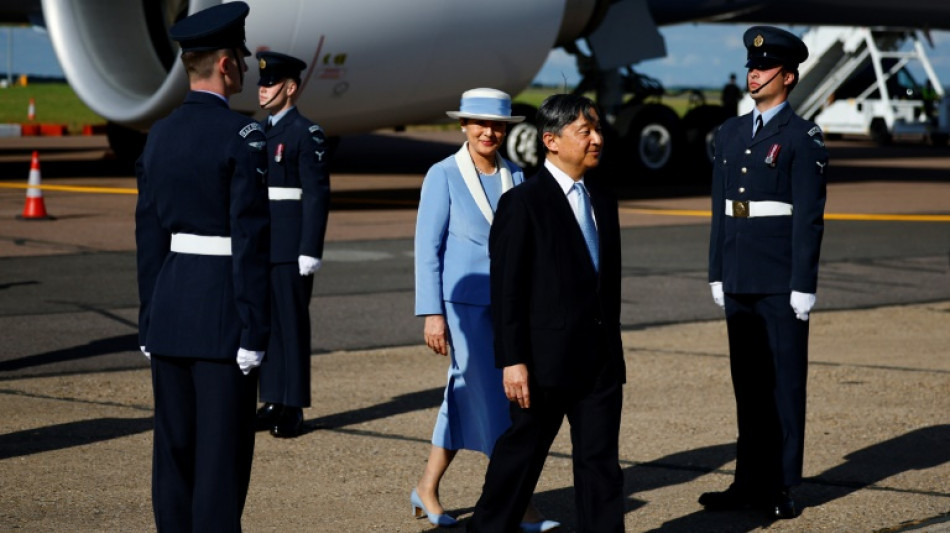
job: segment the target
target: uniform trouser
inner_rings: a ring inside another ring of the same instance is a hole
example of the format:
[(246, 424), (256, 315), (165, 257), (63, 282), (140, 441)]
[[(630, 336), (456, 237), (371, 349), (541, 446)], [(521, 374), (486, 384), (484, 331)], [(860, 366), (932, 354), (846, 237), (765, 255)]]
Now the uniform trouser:
[(262, 402), (272, 403), (296, 407), (309, 407), (311, 403), (311, 378), (310, 369), (311, 347), (311, 327), (309, 309), (314, 279), (314, 275), (300, 276), (297, 263), (272, 264), (270, 270), (271, 294), (271, 331), (269, 344), (260, 371), (260, 398)]
[(566, 414), (571, 427), (572, 455), (578, 532), (624, 532), (623, 476), (619, 464), (618, 446), (622, 398), (622, 384), (605, 370), (588, 391), (569, 391), (536, 387), (531, 391), (531, 407), (522, 410), (515, 402), (511, 403), (512, 426), (499, 437), (492, 452), (482, 493), (468, 527), (468, 532), (507, 533), (519, 531), (519, 524), (534, 491), (551, 445)]
[(235, 361), (194, 359), (162, 356), (153, 354), (151, 360), (155, 413), (152, 480), (153, 509), (158, 532), (238, 532), (249, 484), (254, 446), (254, 418), (257, 371), (244, 376)]
[(800, 484), (802, 476), (806, 399), (808, 322), (797, 319), (789, 302), (790, 294), (770, 295), (725, 294), (725, 306), (730, 352), (730, 362), (737, 409), (738, 426), (737, 461), (735, 480), (738, 487), (745, 490), (773, 490)]

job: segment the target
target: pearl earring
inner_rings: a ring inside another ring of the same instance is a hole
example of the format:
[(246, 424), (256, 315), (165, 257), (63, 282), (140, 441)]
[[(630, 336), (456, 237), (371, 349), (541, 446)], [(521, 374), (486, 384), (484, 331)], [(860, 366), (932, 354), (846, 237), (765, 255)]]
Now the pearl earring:
[(466, 132), (466, 128), (462, 127), (461, 130), (463, 133)]

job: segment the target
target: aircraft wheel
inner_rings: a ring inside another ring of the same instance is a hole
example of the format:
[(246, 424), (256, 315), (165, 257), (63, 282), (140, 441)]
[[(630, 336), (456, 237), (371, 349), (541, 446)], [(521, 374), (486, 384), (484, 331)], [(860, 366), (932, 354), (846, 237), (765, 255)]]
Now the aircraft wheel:
[(685, 134), (679, 117), (669, 108), (660, 104), (647, 104), (626, 109), (620, 112), (617, 119), (617, 129), (622, 139), (623, 152), (633, 157), (632, 163), (638, 173), (648, 178), (670, 173), (677, 163), (677, 159), (685, 142)]
[(502, 147), (502, 155), (524, 169), (526, 176), (532, 174), (542, 162), (543, 152), (538, 136), (538, 129), (535, 123), (537, 111), (532, 105), (515, 103), (512, 107), (512, 116), (526, 116), (523, 122), (511, 124)]

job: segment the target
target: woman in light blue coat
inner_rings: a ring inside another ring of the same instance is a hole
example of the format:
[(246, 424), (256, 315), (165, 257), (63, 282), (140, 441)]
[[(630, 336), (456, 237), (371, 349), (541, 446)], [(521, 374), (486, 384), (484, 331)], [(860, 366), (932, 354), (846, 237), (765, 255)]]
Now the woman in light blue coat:
[[(524, 180), (523, 171), (497, 153), (505, 136), (507, 123), (521, 122), (525, 117), (511, 115), (511, 99), (506, 93), (492, 89), (473, 89), (462, 94), (460, 110), (447, 112), (450, 117), (459, 119), (466, 141), (457, 153), (433, 165), (426, 176), (422, 188), (415, 237), (416, 315), (425, 317), (424, 334), (426, 343), (436, 354), (451, 355), (447, 384), (433, 433), (431, 450), (425, 472), (410, 497), (415, 517), (427, 516), (434, 525), (453, 526), (458, 521), (444, 513), (437, 494), (441, 478), (459, 449), (475, 450), (490, 455), (496, 439), (510, 424), (509, 407), (502, 383), (502, 371), (495, 368), (490, 303), (488, 239), (494, 211), (501, 195)], [(556, 522), (541, 519), (536, 510), (531, 506), (521, 529), (528, 531), (547, 531), (558, 526)]]

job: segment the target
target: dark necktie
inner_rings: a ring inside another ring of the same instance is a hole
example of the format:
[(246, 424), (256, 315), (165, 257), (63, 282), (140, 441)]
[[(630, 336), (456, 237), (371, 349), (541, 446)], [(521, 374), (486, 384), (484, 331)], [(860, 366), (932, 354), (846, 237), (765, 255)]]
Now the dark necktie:
[(753, 138), (759, 133), (763, 126), (763, 120), (761, 115), (760, 115), (756, 117), (756, 121), (754, 130), (753, 134)]
[(578, 221), (594, 266), (595, 270), (599, 272), (599, 242), (596, 229), (593, 218), (590, 200), (585, 186), (582, 183), (578, 182), (573, 186), (578, 194)]

